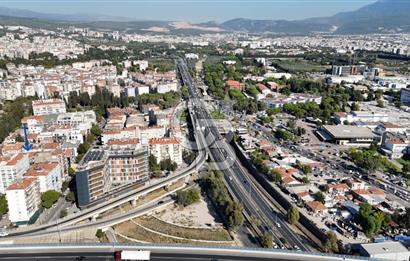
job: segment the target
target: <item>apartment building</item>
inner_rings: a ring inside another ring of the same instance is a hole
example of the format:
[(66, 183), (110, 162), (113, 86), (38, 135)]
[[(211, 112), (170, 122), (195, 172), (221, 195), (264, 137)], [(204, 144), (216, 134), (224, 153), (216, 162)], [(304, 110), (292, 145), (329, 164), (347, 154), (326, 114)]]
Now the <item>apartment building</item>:
[(28, 117), (24, 117), (21, 121), (22, 124), (26, 124), (29, 133), (31, 133), (38, 134), (42, 132), (45, 126), (45, 120), (43, 116), (26, 116)]
[(389, 120), (389, 115), (385, 113), (381, 113), (368, 111), (354, 111), (350, 113), (342, 112), (335, 112), (333, 116), (334, 118), (335, 123), (339, 124), (343, 124), (346, 122), (351, 123), (360, 121), (363, 122), (388, 122)]
[(8, 203), (9, 213), (9, 218), (12, 223), (16, 225), (26, 225), (32, 223), (35, 219), (37, 210), (39, 212), (39, 207), (41, 203), (41, 196), (39, 183), (37, 178), (25, 178), (12, 184), (6, 189), (6, 198)]
[(182, 147), (179, 141), (175, 138), (155, 138), (149, 140), (149, 148), (150, 154), (154, 155), (156, 158), (158, 162), (159, 162), (166, 159), (170, 159), (178, 165), (182, 165)]
[(65, 102), (61, 99), (45, 99), (47, 100), (42, 100), (32, 101), (33, 113), (35, 116), (40, 115), (58, 114), (62, 113), (66, 113), (66, 107)]
[(30, 166), (29, 159), (27, 154), (19, 153), (15, 155), (10, 157), (0, 157), (0, 193), (4, 194), (7, 187), (11, 184), (17, 179), (20, 179)]
[(39, 183), (40, 192), (42, 193), (49, 190), (61, 191), (62, 185), (62, 173), (61, 168), (58, 163), (38, 163), (30, 166), (30, 167), (24, 175), (25, 178), (37, 178)]
[(140, 146), (139, 140), (135, 139), (131, 140), (122, 141), (118, 140), (113, 140), (109, 142), (109, 149), (108, 168), (110, 179), (113, 184), (120, 183), (136, 182), (148, 179), (148, 173), (149, 169), (148, 164), (148, 153), (147, 149), (142, 149)]
[(146, 149), (142, 149), (128, 141), (111, 141), (111, 146), (91, 150), (87, 153), (77, 169), (76, 178), (76, 182), (78, 201), (79, 206), (86, 206), (94, 201), (102, 198), (111, 191), (113, 184), (117, 185), (132, 183), (144, 182), (149, 179), (148, 164), (148, 153)]

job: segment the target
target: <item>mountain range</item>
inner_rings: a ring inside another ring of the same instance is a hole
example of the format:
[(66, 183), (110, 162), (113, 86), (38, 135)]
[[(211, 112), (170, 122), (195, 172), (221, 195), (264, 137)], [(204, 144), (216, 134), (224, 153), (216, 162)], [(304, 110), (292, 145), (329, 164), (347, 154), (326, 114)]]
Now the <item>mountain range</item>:
[(222, 23), (210, 22), (187, 26), (183, 28), (175, 27), (176, 23), (163, 21), (134, 21), (129, 18), (86, 13), (69, 15), (40, 13), (26, 10), (6, 8), (0, 7), (0, 24), (19, 24), (29, 26), (34, 24), (39, 26), (46, 27), (55, 24), (75, 24), (83, 26), (88, 26), (92, 28), (123, 30), (143, 30), (152, 27), (161, 27), (167, 32), (190, 30), (211, 31), (219, 31), (217, 29), (228, 31), (236, 31), (254, 33), (277, 33), (306, 34), (314, 32), (324, 32), (342, 34), (388, 33), (405, 32), (410, 32), (410, 0), (380, 0), (372, 4), (367, 5), (357, 10), (349, 12), (343, 12), (332, 16), (289, 21), (290, 20), (263, 20), (239, 18), (230, 20)]
[(372, 4), (363, 7), (355, 11), (339, 13), (333, 16), (318, 18), (312, 18), (294, 21), (282, 20), (258, 20), (238, 18), (222, 23), (221, 27), (226, 30), (243, 31), (254, 33), (272, 32), (287, 33), (308, 33), (318, 31), (322, 32), (349, 33), (372, 33), (395, 32), (410, 32), (410, 0), (380, 0)]

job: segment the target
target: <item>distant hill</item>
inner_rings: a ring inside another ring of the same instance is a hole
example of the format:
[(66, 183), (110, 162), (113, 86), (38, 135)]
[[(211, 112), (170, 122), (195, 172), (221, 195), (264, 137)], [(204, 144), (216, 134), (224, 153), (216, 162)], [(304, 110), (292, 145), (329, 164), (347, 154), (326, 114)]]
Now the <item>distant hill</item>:
[(320, 31), (342, 33), (367, 33), (390, 32), (410, 32), (410, 0), (380, 0), (377, 2), (366, 6), (355, 11), (340, 13), (330, 17), (318, 18), (313, 18), (295, 21), (279, 20), (264, 20), (242, 19), (242, 18), (230, 20), (221, 24), (221, 27), (226, 30), (253, 32), (254, 33), (268, 32), (285, 33), (309, 33), (315, 31)]
[[(223, 30), (228, 31), (237, 31), (255, 33), (279, 33), (306, 34), (314, 32), (331, 32), (343, 34), (354, 33), (352, 34), (395, 32), (410, 32), (410, 0), (379, 0), (379, 1), (361, 8), (355, 11), (339, 13), (333, 16), (292, 21), (286, 20), (260, 20), (239, 18), (230, 20), (220, 24), (212, 22), (193, 24), (169, 21), (133, 21), (129, 18), (91, 14), (78, 14), (68, 15), (39, 13), (26, 10), (4, 8), (0, 7), (0, 24), (33, 26), (32, 27), (52, 28), (56, 26), (73, 25), (88, 27), (95, 29), (110, 30), (126, 30), (130, 32), (151, 32), (174, 33), (200, 33), (205, 31), (216, 32)], [(181, 27), (181, 23), (186, 25)]]
[(130, 18), (120, 17), (114, 16), (104, 15), (92, 13), (65, 14), (56, 14), (35, 12), (30, 10), (9, 8), (4, 7), (0, 7), (0, 16), (16, 17), (23, 18), (31, 18), (45, 20), (52, 20), (75, 21), (81, 21), (85, 22), (90, 21), (128, 21), (133, 20)]

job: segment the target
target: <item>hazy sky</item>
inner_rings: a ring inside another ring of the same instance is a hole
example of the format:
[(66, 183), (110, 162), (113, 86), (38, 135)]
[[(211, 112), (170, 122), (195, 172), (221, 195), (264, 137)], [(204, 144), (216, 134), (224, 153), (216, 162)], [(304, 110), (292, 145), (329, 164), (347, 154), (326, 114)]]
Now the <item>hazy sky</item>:
[(210, 21), (224, 21), (229, 19), (241, 17), (245, 18), (266, 19), (287, 19), (292, 20), (296, 19), (323, 16), (328, 16), (343, 11), (354, 10), (377, 0), (8, 0), (0, 0), (0, 6), (7, 7), (25, 9), (39, 12), (52, 13), (63, 13), (67, 14), (76, 13), (95, 13), (116, 16), (128, 17), (137, 20), (187, 20), (195, 22)]

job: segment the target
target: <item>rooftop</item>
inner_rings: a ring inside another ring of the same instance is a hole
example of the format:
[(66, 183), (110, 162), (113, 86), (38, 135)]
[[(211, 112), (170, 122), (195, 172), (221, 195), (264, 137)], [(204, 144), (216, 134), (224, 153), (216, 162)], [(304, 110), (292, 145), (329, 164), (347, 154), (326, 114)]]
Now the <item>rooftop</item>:
[(7, 189), (8, 190), (22, 190), (28, 188), (35, 180), (36, 182), (36, 178), (24, 178), (23, 180), (19, 181), (16, 182), (10, 185)]
[(375, 136), (371, 130), (367, 128), (359, 127), (348, 125), (326, 125), (322, 127), (325, 130), (334, 138), (374, 138)]
[(379, 254), (392, 253), (405, 252), (409, 252), (409, 251), (404, 245), (399, 242), (388, 241), (386, 242), (377, 243), (361, 244), (362, 248), (371, 256)]

